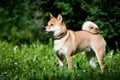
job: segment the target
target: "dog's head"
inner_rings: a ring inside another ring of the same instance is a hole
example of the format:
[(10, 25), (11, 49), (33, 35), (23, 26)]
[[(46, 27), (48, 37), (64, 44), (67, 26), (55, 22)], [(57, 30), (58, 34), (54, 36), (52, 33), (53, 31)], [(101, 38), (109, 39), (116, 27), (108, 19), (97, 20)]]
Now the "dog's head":
[(46, 31), (49, 32), (60, 32), (62, 28), (63, 24), (62, 20), (62, 16), (63, 15), (59, 14), (56, 19), (50, 12), (50, 20), (48, 21), (48, 25), (46, 27)]

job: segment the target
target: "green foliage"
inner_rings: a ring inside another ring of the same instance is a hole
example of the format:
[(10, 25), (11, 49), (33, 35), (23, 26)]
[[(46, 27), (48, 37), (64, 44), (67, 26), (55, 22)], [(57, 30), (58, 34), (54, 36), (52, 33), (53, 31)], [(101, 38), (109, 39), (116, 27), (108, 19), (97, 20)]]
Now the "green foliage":
[(26, 0), (17, 0), (19, 1), (12, 0), (8, 2), (9, 1), (5, 0), (1, 2), (3, 4), (0, 4), (0, 17), (1, 15), (0, 20), (0, 32), (1, 32), (0, 36), (4, 38), (5, 37), (7, 37), (8, 40), (21, 39), (30, 39), (34, 38), (35, 33), (34, 32), (38, 27), (35, 26), (37, 25), (33, 23), (33, 18), (35, 18), (31, 15), (33, 12), (33, 11), (28, 9), (27, 7), (29, 7), (30, 0), (24, 1)]
[[(90, 20), (96, 23), (100, 28), (101, 32), (104, 36), (104, 37), (109, 39), (119, 36), (120, 31), (119, 29), (120, 21), (119, 23), (120, 13), (120, 9), (118, 6), (120, 5), (120, 1), (116, 1), (114, 0), (110, 2), (109, 0), (94, 0), (90, 1), (86, 0), (74, 0), (76, 1), (70, 0), (66, 0), (62, 1), (56, 0), (58, 1), (52, 0), (54, 1), (48, 0), (40, 0), (42, 1), (36, 0), (16, 0), (18, 1), (12, 0), (8, 2), (7, 0), (2, 0), (0, 6), (0, 32), (2, 33), (1, 36), (6, 36), (10, 38), (14, 38), (15, 37), (20, 38), (24, 38), (28, 37), (29, 40), (29, 38), (33, 38), (35, 37), (30, 37), (36, 35), (36, 32), (38, 36), (39, 34), (38, 29), (44, 27), (44, 25), (48, 25), (47, 24), (46, 20), (48, 20), (49, 14), (50, 12), (54, 14), (56, 16), (60, 13), (63, 15), (64, 19), (64, 20), (68, 26), (68, 28), (75, 30), (81, 29), (81, 26), (85, 20)], [(17, 35), (14, 35), (14, 33), (12, 30), (13, 26), (17, 28)], [(26, 30), (30, 32), (30, 35), (29, 34), (25, 36), (22, 37), (23, 33), (27, 34)], [(39, 22), (39, 21), (43, 19), (43, 18), (46, 19), (41, 22)], [(38, 22), (36, 25), (37, 20)], [(33, 35), (31, 35), (32, 32)], [(41, 33), (40, 35), (42, 35)]]
[[(82, 9), (86, 11), (87, 11), (88, 15), (89, 14), (87, 18), (85, 19), (87, 20), (91, 20), (96, 22), (100, 28), (102, 32), (102, 33), (106, 38), (110, 38), (109, 39), (119, 35), (118, 32), (119, 34), (119, 30), (114, 29), (116, 28), (119, 29), (120, 27), (115, 24), (118, 24), (119, 23), (118, 19), (120, 16), (117, 14), (120, 14), (120, 13), (115, 12), (119, 10), (118, 7), (118, 5), (117, 5), (113, 2), (108, 3), (108, 1), (105, 1), (99, 0), (97, 3), (96, 0), (93, 0), (92, 2), (88, 4), (89, 3), (83, 3), (82, 5)], [(105, 4), (107, 5), (102, 5)], [(109, 8), (112, 7), (114, 8)], [(119, 5), (119, 2), (118, 3)]]
[[(85, 79), (94, 80), (110, 80), (117, 79), (119, 78), (120, 70), (120, 53), (119, 55), (120, 49), (114, 56), (114, 50), (110, 50), (105, 56), (105, 61), (104, 61), (106, 66), (104, 71), (103, 73), (100, 71), (99, 64), (96, 69), (91, 69), (89, 65), (86, 57), (84, 52), (78, 54), (74, 56), (73, 57), (73, 68), (69, 70), (67, 67), (66, 60), (64, 61), (65, 65), (62, 69), (58, 65), (57, 59), (55, 54), (53, 50), (52, 44), (52, 40), (50, 38), (49, 43), (50, 44), (45, 45), (37, 41), (28, 45), (26, 44), (16, 45), (13, 43), (9, 43), (5, 41), (0, 41), (0, 80), (39, 80), (61, 80), (80, 80), (78, 79), (87, 80)], [(98, 64), (97, 60), (96, 58), (96, 63)]]
[[(71, 9), (73, 9), (71, 5), (69, 3), (61, 2), (54, 2), (54, 4), (57, 8), (62, 10), (63, 11), (62, 14), (63, 15), (71, 14), (73, 10)], [(62, 5), (62, 6), (61, 7), (61, 5)]]
[[(100, 28), (102, 35), (105, 35), (103, 36), (109, 39), (113, 38), (119, 35), (120, 32), (119, 27), (120, 29), (119, 24), (120, 23), (118, 19), (120, 18), (120, 8), (117, 6), (120, 5), (120, 0), (119, 2), (118, 0), (116, 5), (116, 1), (113, 1), (109, 2), (109, 0), (104, 0), (106, 1), (100, 0), (93, 0), (91, 1), (85, 0), (84, 1), (82, 0), (77, 1), (79, 0), (72, 1), (70, 0), (65, 0), (63, 1), (54, 1), (52, 2), (54, 3), (49, 6), (53, 8), (47, 9), (45, 9), (45, 13), (46, 12), (51, 12), (56, 15), (60, 13), (64, 16), (65, 21), (67, 24), (69, 28), (76, 30), (81, 29), (81, 25), (82, 25), (84, 21), (89, 20), (90, 20), (96, 23)], [(48, 5), (48, 7), (51, 1), (48, 0), (44, 5)], [(43, 7), (45, 8), (45, 6)]]

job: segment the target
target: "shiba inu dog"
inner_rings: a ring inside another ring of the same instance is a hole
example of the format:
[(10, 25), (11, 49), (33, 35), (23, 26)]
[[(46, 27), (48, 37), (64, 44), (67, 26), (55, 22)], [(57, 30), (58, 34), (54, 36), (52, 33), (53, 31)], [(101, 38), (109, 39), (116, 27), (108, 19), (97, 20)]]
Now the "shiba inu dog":
[(98, 62), (100, 66), (100, 67), (103, 71), (104, 66), (103, 61), (106, 45), (106, 43), (103, 37), (100, 35), (98, 26), (94, 23), (90, 21), (85, 22), (82, 27), (82, 30), (78, 31), (76, 31), (68, 30), (64, 22), (63, 21), (62, 15), (60, 14), (59, 14), (56, 19), (51, 13), (50, 16), (50, 20), (48, 21), (48, 25), (46, 27), (46, 31), (49, 32), (53, 32), (54, 40), (54, 50), (56, 53), (58, 59), (59, 65), (59, 66), (63, 66), (63, 58), (64, 56), (67, 60), (68, 68), (71, 68), (72, 66), (72, 56), (76, 54), (75, 51), (77, 50), (81, 51), (85, 50), (87, 54), (86, 54), (88, 59), (91, 66), (92, 67), (96, 67), (96, 65), (94, 61), (94, 56), (93, 52), (94, 52), (98, 60)]

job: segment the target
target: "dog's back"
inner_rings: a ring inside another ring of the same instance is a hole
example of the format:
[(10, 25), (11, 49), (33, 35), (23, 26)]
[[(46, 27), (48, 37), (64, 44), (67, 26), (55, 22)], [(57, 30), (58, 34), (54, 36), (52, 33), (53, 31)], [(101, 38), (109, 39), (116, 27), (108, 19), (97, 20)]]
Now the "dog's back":
[[(103, 38), (100, 34), (91, 34), (90, 32), (86, 31), (82, 30), (84, 31), (76, 31), (68, 30), (69, 35), (65, 42), (66, 45), (67, 43), (67, 47), (69, 47), (70, 48), (71, 46), (74, 52), (76, 48), (80, 50), (82, 50), (89, 46), (93, 47), (91, 46), (96, 45), (97, 48), (97, 46), (101, 48), (105, 48), (106, 44), (105, 40)], [(99, 46), (98, 44), (99, 42)]]

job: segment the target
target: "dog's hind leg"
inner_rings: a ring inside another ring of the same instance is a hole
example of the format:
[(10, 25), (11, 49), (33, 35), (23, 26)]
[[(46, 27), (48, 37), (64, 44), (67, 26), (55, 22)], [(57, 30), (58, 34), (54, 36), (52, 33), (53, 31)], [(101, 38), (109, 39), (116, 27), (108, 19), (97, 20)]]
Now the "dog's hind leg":
[(104, 68), (103, 60), (104, 54), (104, 53), (100, 51), (101, 52), (97, 51), (96, 54), (98, 60), (101, 70), (105, 69)]
[(105, 49), (103, 48), (99, 49), (101, 48), (95, 47), (94, 48), (94, 49), (96, 56), (98, 60), (98, 62), (102, 71), (104, 68), (103, 60), (104, 56)]
[(90, 53), (86, 52), (86, 55), (88, 59), (89, 63), (92, 68), (96, 68), (96, 65), (94, 59), (95, 54), (92, 52)]

